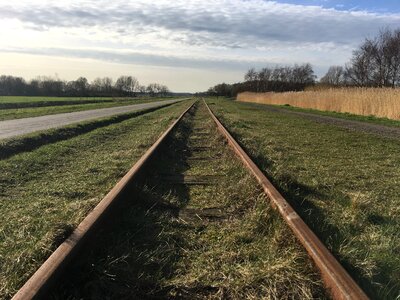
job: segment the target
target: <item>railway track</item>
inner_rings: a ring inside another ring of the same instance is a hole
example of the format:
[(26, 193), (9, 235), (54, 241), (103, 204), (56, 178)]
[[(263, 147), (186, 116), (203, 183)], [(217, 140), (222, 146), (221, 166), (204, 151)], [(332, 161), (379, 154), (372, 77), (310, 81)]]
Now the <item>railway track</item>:
[[(264, 295), (273, 298), (302, 298), (367, 299), (365, 294), (240, 147), (203, 101), (198, 101), (182, 114), (86, 218), (73, 233), (49, 258), (17, 293), (13, 299), (52, 298), (56, 299), (107, 298), (258, 298)], [(269, 202), (277, 210), (270, 209)]]

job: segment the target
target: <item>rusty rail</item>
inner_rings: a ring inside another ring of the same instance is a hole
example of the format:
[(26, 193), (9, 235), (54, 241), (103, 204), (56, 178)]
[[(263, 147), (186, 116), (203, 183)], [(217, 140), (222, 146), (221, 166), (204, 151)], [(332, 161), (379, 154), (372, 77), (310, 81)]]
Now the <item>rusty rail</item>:
[[(174, 122), (146, 152), (82, 222), (78, 226), (68, 239), (60, 245), (15, 295), (12, 299), (37, 299), (45, 296), (45, 294), (62, 274), (69, 262), (74, 258), (85, 243), (95, 232), (110, 210), (123, 197), (120, 197), (127, 187), (138, 174), (182, 118), (194, 104), (193, 102)], [(227, 140), (230, 145), (246, 166), (254, 175), (272, 202), (273, 206), (277, 208), (291, 229), (309, 254), (320, 271), (326, 287), (331, 293), (334, 299), (369, 299), (366, 295), (324, 245), (271, 183), (224, 127), (206, 103), (205, 104), (218, 129)]]
[(235, 152), (241, 159), (244, 164), (254, 175), (272, 202), (273, 206), (276, 207), (293, 232), (310, 256), (321, 273), (324, 282), (326, 287), (329, 291), (334, 299), (368, 299), (368, 297), (331, 253), (307, 225), (256, 165), (213, 113), (205, 101), (204, 102), (212, 118), (216, 124), (219, 130), (226, 139)]
[(98, 204), (93, 210), (78, 226), (74, 231), (50, 256), (39, 268), (13, 297), (14, 300), (20, 300), (37, 299), (45, 296), (46, 291), (48, 291), (54, 283), (62, 274), (69, 262), (74, 258), (90, 236), (92, 236), (111, 209), (121, 199), (120, 195), (126, 190), (126, 188), (139, 173), (147, 162), (160, 146), (182, 118), (194, 104), (193, 102), (170, 126), (136, 163), (128, 172), (113, 188)]

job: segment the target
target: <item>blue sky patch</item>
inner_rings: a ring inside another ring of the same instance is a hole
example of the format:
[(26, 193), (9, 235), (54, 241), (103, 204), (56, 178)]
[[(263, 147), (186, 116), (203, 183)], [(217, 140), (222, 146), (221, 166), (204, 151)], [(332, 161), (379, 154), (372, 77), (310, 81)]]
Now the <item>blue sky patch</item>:
[(339, 10), (360, 10), (372, 12), (387, 13), (396, 13), (400, 12), (400, 1), (396, 0), (388, 0), (384, 1), (368, 0), (363, 1), (359, 0), (340, 1), (332, 0), (301, 0), (297, 1), (291, 0), (279, 0), (275, 2), (303, 5), (312, 6), (312, 5), (321, 6), (325, 8), (333, 8)]

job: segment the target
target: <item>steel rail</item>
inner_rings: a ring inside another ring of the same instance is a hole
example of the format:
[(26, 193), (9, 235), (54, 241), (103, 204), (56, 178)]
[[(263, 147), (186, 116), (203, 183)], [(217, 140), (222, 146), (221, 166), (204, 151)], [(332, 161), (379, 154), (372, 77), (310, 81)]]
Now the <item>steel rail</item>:
[(120, 195), (125, 191), (134, 178), (136, 178), (145, 165), (183, 117), (193, 106), (195, 102), (193, 102), (168, 128), (158, 139), (111, 190), (84, 219), (73, 232), (50, 256), (11, 299), (18, 300), (39, 299), (45, 297), (47, 292), (58, 278), (62, 275), (67, 265), (78, 253), (88, 239), (94, 234), (103, 220), (104, 222), (105, 217), (115, 205), (121, 199)]
[(216, 124), (219, 130), (226, 139), (235, 152), (241, 159), (244, 164), (256, 178), (271, 201), (272, 201), (273, 207), (277, 208), (281, 215), (287, 223), (316, 265), (320, 272), (326, 288), (330, 293), (334, 299), (369, 299), (364, 292), (325, 246), (278, 191), (267, 178), (217, 118), (204, 100), (204, 102), (212, 118)]

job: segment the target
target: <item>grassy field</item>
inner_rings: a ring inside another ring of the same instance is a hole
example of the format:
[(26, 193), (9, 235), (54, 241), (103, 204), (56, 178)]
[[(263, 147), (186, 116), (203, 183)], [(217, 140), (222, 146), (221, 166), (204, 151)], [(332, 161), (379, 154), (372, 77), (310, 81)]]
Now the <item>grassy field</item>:
[[(243, 167), (242, 163), (236, 158), (218, 133), (204, 105), (199, 103), (198, 109), (186, 116), (161, 153), (149, 168), (147, 179), (127, 194), (126, 203), (118, 213), (118, 218), (107, 231), (103, 230), (95, 241), (96, 247), (88, 247), (86, 252), (72, 268), (72, 272), (54, 290), (53, 299), (172, 299), (296, 299), (325, 298), (325, 293), (318, 275), (305, 252), (290, 233), (286, 225), (272, 209), (256, 181)], [(180, 179), (205, 175), (219, 177), (211, 185), (183, 184)]]
[(212, 108), (266, 174), (311, 227), (339, 259), (346, 268), (373, 299), (394, 299), (399, 296), (400, 286), (400, 220), (398, 216), (400, 212), (400, 141), (386, 139), (362, 133), (347, 131), (331, 125), (321, 124), (293, 115), (264, 111), (252, 105), (233, 101), (208, 99)]
[(0, 97), (0, 121), (4, 120), (31, 117), (52, 114), (80, 111), (92, 109), (104, 108), (127, 105), (145, 103), (169, 99), (172, 98), (150, 98), (146, 97), (142, 98), (87, 98), (40, 97)]
[[(245, 102), (250, 106), (257, 107), (261, 109), (266, 106), (275, 107), (285, 109), (289, 111), (309, 113), (317, 115), (324, 116), (332, 117), (340, 119), (355, 121), (374, 124), (379, 125), (395, 127), (400, 127), (400, 120), (394, 120), (386, 118), (380, 118), (373, 116), (365, 116), (348, 113), (341, 113), (330, 111), (324, 111), (313, 109), (308, 109), (296, 107), (288, 105), (258, 104), (260, 103)], [(235, 100), (232, 98), (225, 98), (231, 100)]]
[(246, 92), (238, 94), (237, 99), (240, 101), (267, 104), (283, 105), (288, 104), (295, 107), (325, 111), (332, 111), (342, 113), (348, 113), (366, 116), (372, 116), (396, 120), (400, 120), (400, 89), (380, 88), (339, 88), (337, 89), (330, 89), (311, 91), (276, 93), (254, 93)]
[(60, 97), (38, 96), (0, 96), (0, 104), (7, 103), (16, 103), (49, 102), (53, 102), (78, 101), (96, 101), (113, 100), (113, 97)]
[(166, 128), (190, 103), (186, 101), (159, 110), (82, 134), (67, 140), (43, 146), (33, 151), (19, 154), (0, 161), (0, 299), (8, 299), (83, 218), (103, 197)]
[[(351, 120), (369, 123), (380, 125), (389, 126), (400, 127), (400, 120), (396, 120), (385, 118), (381, 118), (370, 115), (371, 116), (365, 116), (348, 113), (341, 113), (330, 111), (324, 111), (313, 109), (307, 109), (290, 106), (284, 105), (279, 106), (279, 107), (293, 111), (304, 112), (316, 114), (326, 116), (338, 118), (347, 120)], [(254, 104), (257, 105), (265, 105), (263, 104)]]

